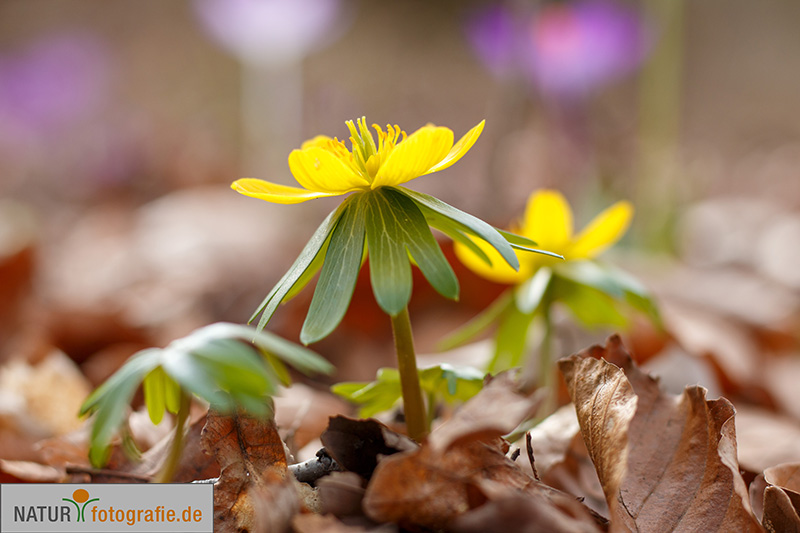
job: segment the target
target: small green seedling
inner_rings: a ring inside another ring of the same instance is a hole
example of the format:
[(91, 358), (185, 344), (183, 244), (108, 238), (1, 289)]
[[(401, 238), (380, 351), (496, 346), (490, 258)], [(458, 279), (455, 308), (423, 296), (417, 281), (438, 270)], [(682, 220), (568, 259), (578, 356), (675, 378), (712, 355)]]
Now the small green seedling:
[(287, 364), (307, 374), (333, 372), (332, 365), (310, 350), (267, 332), (258, 332), (247, 326), (225, 323), (217, 323), (199, 329), (187, 336), (174, 341), (164, 348), (145, 349), (132, 356), (121, 368), (87, 398), (80, 410), (81, 415), (94, 414), (90, 443), (90, 460), (94, 466), (103, 466), (109, 458), (111, 439), (123, 424), (130, 404), (138, 388), (142, 385), (146, 404), (151, 421), (158, 425), (167, 411), (176, 415), (175, 432), (170, 451), (157, 481), (166, 482), (172, 478), (180, 456), (185, 423), (188, 417), (191, 398), (195, 395), (223, 410), (231, 410), (240, 407), (256, 415), (266, 415), (270, 410), (268, 398), (276, 393), (279, 385), (289, 383)]

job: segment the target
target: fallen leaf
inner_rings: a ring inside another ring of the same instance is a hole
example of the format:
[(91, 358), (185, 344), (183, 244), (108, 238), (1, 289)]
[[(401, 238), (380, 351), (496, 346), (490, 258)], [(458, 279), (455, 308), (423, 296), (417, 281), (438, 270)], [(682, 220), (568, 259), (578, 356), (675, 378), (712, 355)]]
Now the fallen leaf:
[(340, 517), (344, 516), (363, 515), (362, 502), (365, 492), (363, 480), (359, 475), (353, 472), (333, 472), (319, 480), (318, 484), (322, 506), (322, 512)]
[[(177, 483), (214, 478), (220, 475), (220, 467), (216, 459), (204, 451), (202, 431), (207, 421), (207, 416), (202, 416), (190, 424), (189, 428), (184, 437), (183, 451), (172, 481)], [(174, 431), (166, 435), (155, 445), (143, 454), (140, 462), (133, 464), (124, 470), (131, 473), (153, 478), (159, 471), (169, 451)]]
[(750, 508), (748, 493), (737, 464), (733, 406), (725, 399), (705, 400), (705, 390), (699, 387), (687, 387), (681, 396), (673, 396), (660, 391), (656, 380), (638, 370), (617, 336), (611, 336), (605, 348), (597, 346), (559, 361), (577, 412), (582, 434), (604, 490), (611, 515), (612, 531), (738, 531), (763, 531)]
[(296, 533), (396, 533), (398, 530), (396, 526), (392, 524), (384, 524), (375, 526), (369, 525), (354, 525), (345, 523), (333, 516), (328, 515), (304, 514), (300, 514), (295, 516), (292, 522), (292, 530)]
[(520, 392), (517, 388), (512, 372), (504, 372), (492, 378), (488, 378), (481, 392), (463, 405), (455, 414), (432, 433), (428, 440), (432, 448), (442, 451), (456, 444), (462, 439), (490, 439), (510, 433), (522, 422), (534, 415), (543, 397), (538, 393), (531, 396)]
[(579, 430), (569, 442), (562, 459), (540, 472), (541, 481), (551, 487), (580, 498), (587, 507), (604, 516), (608, 516), (609, 512), (603, 490), (592, 462)]
[(321, 436), (321, 440), (327, 451), (337, 462), (344, 469), (358, 474), (365, 479), (370, 479), (381, 456), (387, 456), (403, 451), (417, 449), (417, 444), (407, 437), (394, 431), (375, 419), (358, 420), (339, 415), (330, 418), (327, 429)]
[(14, 477), (16, 481), (10, 481), (4, 480), (3, 483), (16, 482), (59, 483), (64, 482), (68, 478), (65, 470), (34, 462), (26, 461), (0, 460), (0, 472)]
[(800, 463), (800, 423), (791, 417), (783, 416), (763, 409), (737, 404), (736, 411), (736, 428), (738, 455), (740, 466), (750, 472), (759, 473), (775, 465), (786, 463)]
[(763, 503), (763, 526), (770, 532), (800, 532), (800, 463), (778, 465), (764, 470), (764, 479), (767, 484), (764, 494)]
[[(536, 409), (539, 400), (519, 392), (510, 374), (502, 374), (489, 382), (485, 388), (458, 410), (450, 420), (432, 432), (428, 440), (417, 450), (395, 454), (380, 461), (367, 488), (363, 503), (363, 509), (367, 516), (379, 522), (392, 522), (407, 528), (447, 529), (453, 527), (458, 517), (487, 503), (493, 497), (501, 498), (514, 495), (513, 491), (555, 491), (537, 482), (506, 455), (510, 446), (500, 436), (513, 430)], [(581, 506), (586, 518), (590, 512)]]
[(343, 412), (349, 412), (350, 408), (348, 404), (331, 393), (314, 389), (301, 383), (294, 383), (289, 387), (281, 389), (280, 395), (274, 398), (276, 423), (284, 436), (284, 441), (292, 447), (293, 451), (301, 449), (307, 444), (318, 437), (327, 427), (329, 418)]
[(288, 473), (286, 455), (273, 418), (256, 418), (238, 412), (225, 416), (212, 409), (208, 414), (201, 440), (204, 449), (215, 457), (221, 469), (219, 481), (215, 484), (214, 497), (214, 530), (221, 532), (263, 531), (281, 532), (289, 530), (292, 517), (299, 511), (300, 505), (298, 494)]
[(596, 533), (602, 530), (579, 501), (565, 494), (547, 489), (544, 485), (534, 484), (524, 491), (512, 490), (484, 480), (481, 484), (482, 491), (490, 496), (489, 502), (456, 518), (450, 529), (455, 533), (503, 533), (512, 531), (516, 533)]
[(417, 451), (401, 453), (385, 458), (378, 466), (365, 494), (363, 508), (368, 517), (379, 522), (396, 522), (402, 527), (420, 526), (434, 529), (447, 528), (457, 516), (485, 502), (486, 498), (477, 490), (476, 483), (480, 478), (492, 479), (521, 488), (532, 482), (532, 478), (523, 472), (507, 457), (500, 441), (496, 439), (491, 445), (480, 441), (463, 442), (443, 453), (426, 444)]

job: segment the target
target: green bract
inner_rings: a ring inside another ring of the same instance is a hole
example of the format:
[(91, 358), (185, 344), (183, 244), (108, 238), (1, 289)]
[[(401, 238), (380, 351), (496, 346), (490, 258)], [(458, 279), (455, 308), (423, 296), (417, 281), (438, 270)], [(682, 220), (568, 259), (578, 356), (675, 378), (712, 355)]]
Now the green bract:
[[(513, 248), (554, 255), (529, 248), (536, 244), (529, 239), (499, 231), (488, 224), (433, 197), (401, 187), (384, 187), (352, 194), (323, 221), (290, 269), (270, 292), (250, 320), (262, 314), (257, 328), (262, 329), (270, 319), (280, 302), (297, 292), (321, 269), (320, 275), (300, 337), (301, 341), (306, 344), (318, 341), (333, 331), (343, 317), (349, 304), (364, 256), (369, 256), (372, 288), (378, 304), (388, 315), (395, 316), (407, 307), (412, 287), (411, 260), (418, 266), (424, 276), (437, 292), (450, 299), (457, 299), (459, 292), (458, 280), (431, 232), (431, 226), (468, 246), (476, 239), (489, 245), (513, 268), (520, 266)], [(483, 253), (484, 261), (490, 261)]]
[(288, 376), (284, 362), (305, 373), (330, 373), (334, 369), (331, 365), (312, 351), (267, 332), (257, 332), (247, 326), (225, 323), (217, 323), (199, 329), (185, 337), (174, 341), (164, 348), (152, 348), (141, 351), (133, 356), (113, 375), (87, 398), (80, 410), (81, 415), (94, 414), (90, 448), (90, 459), (94, 465), (99, 466), (107, 462), (111, 438), (124, 421), (127, 408), (140, 384), (143, 388), (145, 402), (152, 422), (158, 424), (166, 411), (177, 414), (182, 408), (182, 400), (193, 394), (223, 409), (232, 409), (238, 406), (256, 414), (265, 414), (269, 408), (264, 399), (275, 393), (280, 383), (288, 384)]
[[(475, 368), (442, 364), (418, 370), (422, 390), (428, 398), (429, 408), (433, 408), (439, 400), (450, 404), (463, 402), (474, 396), (481, 390), (485, 374)], [(381, 368), (376, 375), (376, 380), (371, 382), (347, 382), (334, 385), (331, 390), (338, 395), (354, 403), (361, 405), (358, 416), (367, 417), (392, 409), (401, 398), (401, 389), (399, 371), (391, 368)]]

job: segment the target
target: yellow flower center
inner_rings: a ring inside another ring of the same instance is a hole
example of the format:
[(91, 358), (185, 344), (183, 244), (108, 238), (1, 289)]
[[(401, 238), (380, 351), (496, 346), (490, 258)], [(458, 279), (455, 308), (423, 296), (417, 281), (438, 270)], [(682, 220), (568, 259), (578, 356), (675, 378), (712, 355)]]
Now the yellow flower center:
[(378, 140), (377, 145), (372, 134), (368, 128), (364, 117), (357, 120), (355, 124), (351, 121), (346, 122), (351, 134), (350, 139), (353, 151), (348, 151), (344, 143), (335, 138), (331, 140), (327, 148), (356, 172), (365, 177), (368, 182), (372, 183), (382, 165), (387, 159), (397, 144), (407, 138), (406, 133), (398, 126), (387, 125), (386, 132), (376, 124), (371, 125), (377, 133)]

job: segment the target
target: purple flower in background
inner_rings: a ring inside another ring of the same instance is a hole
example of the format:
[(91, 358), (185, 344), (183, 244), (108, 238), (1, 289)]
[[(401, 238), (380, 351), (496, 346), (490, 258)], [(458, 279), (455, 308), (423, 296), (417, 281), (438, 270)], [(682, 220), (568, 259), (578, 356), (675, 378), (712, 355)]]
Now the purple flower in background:
[(527, 75), (542, 94), (559, 99), (580, 98), (635, 70), (645, 58), (650, 47), (650, 33), (640, 13), (632, 7), (608, 0), (580, 0), (575, 2), (546, 3), (536, 11), (527, 13), (513, 13), (502, 6), (493, 6), (479, 13), (467, 25), (468, 36), (478, 56), (493, 73), (504, 72), (513, 67)]
[(102, 104), (108, 87), (109, 77), (109, 62), (103, 44), (93, 37), (82, 33), (49, 35), (17, 53), (0, 55), (0, 128), (5, 136), (13, 139), (15, 135), (40, 137), (52, 133), (57, 133), (85, 117)]
[(646, 55), (649, 43), (640, 15), (631, 8), (605, 0), (587, 0), (568, 4), (550, 4), (541, 9), (532, 21), (531, 33), (532, 51), (530, 71), (534, 81), (545, 94), (569, 97), (587, 93), (631, 72), (641, 63)]
[(310, 51), (333, 37), (332, 31), (341, 17), (342, 7), (340, 0), (194, 0), (195, 10), (205, 29), (221, 46), (246, 63), (277, 63), (298, 61)]
[(481, 61), (492, 74), (500, 78), (514, 76), (519, 70), (520, 65), (526, 62), (525, 55), (529, 52), (525, 40), (523, 22), (513, 16), (511, 11), (499, 5), (493, 5), (479, 11), (474, 12), (466, 21), (466, 27), (467, 37), (475, 52)]

